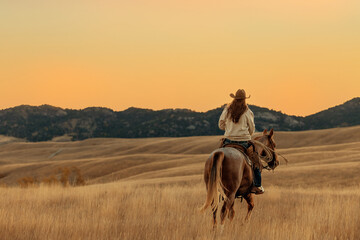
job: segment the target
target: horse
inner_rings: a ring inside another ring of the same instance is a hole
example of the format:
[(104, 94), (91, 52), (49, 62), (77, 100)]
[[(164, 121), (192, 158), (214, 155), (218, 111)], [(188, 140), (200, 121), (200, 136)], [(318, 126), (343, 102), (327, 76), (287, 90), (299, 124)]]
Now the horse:
[[(240, 195), (245, 199), (248, 205), (248, 209), (245, 221), (249, 220), (252, 211), (254, 207), (254, 203), (253, 194), (251, 192), (253, 181), (253, 171), (251, 166), (247, 163), (245, 155), (235, 148), (229, 147), (219, 148), (211, 153), (205, 164), (204, 175), (204, 180), (206, 185), (207, 193), (206, 201), (200, 210), (203, 211), (211, 204), (213, 215), (213, 228), (217, 226), (216, 217), (220, 197), (224, 200), (220, 216), (222, 226), (223, 226), (226, 216), (232, 221), (235, 215), (234, 204), (235, 197)], [(255, 152), (262, 158), (268, 159), (266, 168), (274, 170), (279, 164), (278, 158), (275, 151), (276, 145), (273, 136), (274, 132), (272, 128), (269, 132), (265, 129), (260, 136), (254, 137), (251, 141), (255, 146)]]

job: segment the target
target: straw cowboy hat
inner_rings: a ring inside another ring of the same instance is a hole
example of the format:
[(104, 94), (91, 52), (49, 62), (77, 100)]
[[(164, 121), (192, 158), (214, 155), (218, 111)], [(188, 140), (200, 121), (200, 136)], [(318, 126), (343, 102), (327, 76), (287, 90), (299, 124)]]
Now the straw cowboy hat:
[(251, 95), (248, 96), (250, 97), (246, 97), (246, 94), (244, 89), (238, 89), (235, 95), (232, 93), (231, 92), (230, 97), (231, 97), (235, 99), (240, 100), (250, 98)]

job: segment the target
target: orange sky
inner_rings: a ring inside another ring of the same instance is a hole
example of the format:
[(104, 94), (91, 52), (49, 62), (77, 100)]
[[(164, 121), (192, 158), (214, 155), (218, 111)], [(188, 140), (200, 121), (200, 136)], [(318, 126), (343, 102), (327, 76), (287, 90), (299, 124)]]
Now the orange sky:
[(175, 108), (188, 108), (199, 111), (207, 111), (230, 101), (229, 93), (233, 92), (242, 87), (252, 96), (247, 103), (270, 108), (294, 115), (308, 115), (333, 106), (360, 95), (360, 2), (356, 0), (309, 1), (297, 0), (221, 1), (187, 0), (117, 1), (113, 0), (53, 1), (19, 1), (0, 2), (0, 109), (11, 107), (22, 104), (38, 105), (45, 104), (69, 108), (82, 108), (90, 106), (100, 106), (121, 110), (132, 106), (152, 109)]

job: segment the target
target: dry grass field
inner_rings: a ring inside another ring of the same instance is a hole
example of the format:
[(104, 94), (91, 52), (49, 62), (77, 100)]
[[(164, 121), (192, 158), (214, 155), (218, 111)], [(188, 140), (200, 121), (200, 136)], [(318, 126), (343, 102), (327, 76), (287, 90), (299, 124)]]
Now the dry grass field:
[[(224, 230), (211, 231), (211, 213), (208, 209), (203, 215), (197, 210), (204, 203), (206, 192), (202, 177), (204, 163), (208, 155), (218, 144), (219, 136), (203, 137), (140, 139), (92, 139), (76, 142), (53, 142), (29, 143), (13, 138), (0, 137), (0, 239), (240, 239), (360, 239), (360, 126), (357, 127), (301, 132), (276, 132), (275, 137), (280, 153), (286, 156), (290, 161), (288, 165), (282, 164), (273, 172), (263, 172), (263, 183), (266, 193), (255, 197), (255, 206), (252, 217), (249, 222), (243, 222), (248, 204), (237, 199), (235, 203), (235, 217), (232, 222), (226, 221)], [(65, 167), (70, 168), (76, 167), (81, 170), (88, 185), (79, 187), (48, 186), (43, 184), (33, 187), (21, 188), (16, 184), (19, 178), (32, 177), (40, 182), (45, 178), (54, 175), (58, 177), (58, 170)]]

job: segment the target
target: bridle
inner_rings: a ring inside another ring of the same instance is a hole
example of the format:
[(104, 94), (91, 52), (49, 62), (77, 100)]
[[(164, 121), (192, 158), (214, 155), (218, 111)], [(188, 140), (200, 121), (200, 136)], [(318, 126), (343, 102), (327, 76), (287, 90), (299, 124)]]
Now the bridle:
[(276, 162), (276, 157), (275, 153), (276, 155), (275, 149), (276, 145), (273, 140), (272, 137), (271, 137), (267, 135), (266, 138), (267, 136), (268, 141), (270, 146), (269, 149), (272, 153), (272, 160), (269, 162), (267, 162), (267, 164), (266, 169), (268, 170), (272, 170), (275, 168), (271, 168), (269, 165), (272, 161), (275, 166)]
[[(253, 139), (256, 140), (259, 142), (261, 142), (256, 139), (262, 139), (265, 137), (266, 137), (270, 146), (268, 146), (264, 144), (263, 145), (264, 150), (260, 153), (259, 152), (259, 156), (266, 164), (266, 165), (262, 167), (268, 170), (274, 170), (274, 168), (270, 167), (269, 164), (270, 163), (277, 160), (276, 159), (275, 154), (281, 156), (285, 161), (287, 165), (288, 161), (283, 155), (275, 151), (276, 145), (271, 136), (267, 135), (263, 135)], [(264, 159), (264, 155), (262, 154), (264, 151), (271, 152), (272, 156), (271, 155), (271, 159), (266, 160)]]
[(270, 146), (271, 147), (267, 147), (269, 148), (267, 149), (271, 151), (273, 156), (271, 161), (267, 162), (267, 166), (265, 168), (269, 170), (274, 170), (269, 166), (269, 162), (274, 161), (275, 161), (275, 154), (276, 154), (280, 156), (285, 160), (286, 164), (288, 163), (288, 159), (286, 158), (281, 154), (277, 152), (276, 153), (275, 147), (276, 149), (276, 145), (273, 140), (272, 137), (271, 137), (267, 135), (266, 138), (267, 136)]

